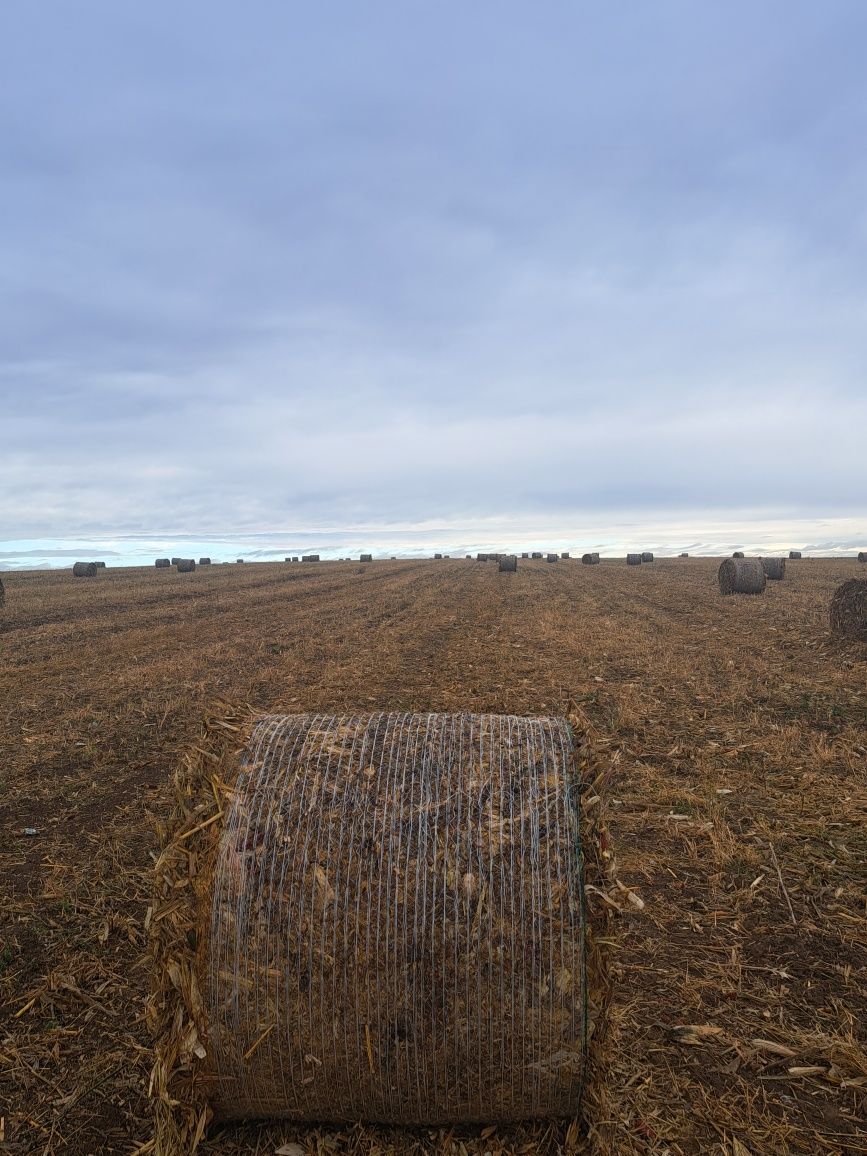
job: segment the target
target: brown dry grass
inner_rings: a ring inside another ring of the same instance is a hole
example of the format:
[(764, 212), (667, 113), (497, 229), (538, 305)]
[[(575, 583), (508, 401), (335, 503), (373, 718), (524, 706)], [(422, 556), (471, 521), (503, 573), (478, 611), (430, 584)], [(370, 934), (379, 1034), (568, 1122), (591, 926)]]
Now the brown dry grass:
[[(867, 1152), (864, 1098), (867, 1087), (867, 834), (867, 648), (831, 639), (827, 605), (837, 584), (857, 574), (856, 561), (806, 561), (756, 599), (721, 598), (716, 587), (716, 561), (690, 558), (632, 570), (615, 561), (592, 567), (528, 565), (511, 576), (466, 562), (339, 565), (217, 567), (190, 575), (148, 569), (106, 572), (98, 584), (76, 582), (70, 573), (11, 574), (0, 629), (0, 693), (4, 903), (0, 933), (0, 1129), (9, 1153), (131, 1152), (150, 1137), (147, 1086), (151, 1055), (142, 1016), (149, 980), (142, 952), (155, 819), (166, 817), (172, 768), (199, 728), (205, 706), (218, 696), (273, 711), (462, 710), (541, 714), (563, 711), (574, 694), (617, 767), (610, 812), (621, 878), (647, 905), (620, 919), (619, 978), (609, 1025), (606, 1086), (596, 1093), (590, 1149), (604, 1156)], [(318, 1128), (253, 1124), (217, 1130), (200, 1151), (217, 1154), (270, 1153), (289, 1140), (310, 1151), (579, 1152), (586, 1144), (574, 1124), (497, 1132)]]

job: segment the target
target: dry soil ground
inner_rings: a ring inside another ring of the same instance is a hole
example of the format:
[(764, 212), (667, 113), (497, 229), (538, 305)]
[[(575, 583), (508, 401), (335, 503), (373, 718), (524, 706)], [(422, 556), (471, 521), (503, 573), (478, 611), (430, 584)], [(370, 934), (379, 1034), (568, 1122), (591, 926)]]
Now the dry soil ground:
[(760, 597), (720, 597), (711, 558), (640, 566), (522, 563), (516, 575), (498, 574), (496, 564), (459, 561), (356, 564), (216, 566), (187, 575), (153, 569), (104, 570), (93, 580), (46, 572), (4, 575), (8, 596), (0, 617), (0, 864), (3, 900), (0, 929), (0, 1148), (11, 1153), (130, 1153), (149, 1139), (148, 1042), (141, 1016), (148, 978), (143, 931), (155, 821), (166, 811), (171, 768), (199, 729), (203, 708), (217, 697), (288, 711), (458, 710), (551, 714), (578, 699), (615, 770), (608, 803), (622, 878), (647, 904), (619, 919), (619, 977), (605, 1053), (607, 1089), (587, 1142), (578, 1126), (453, 1133), (253, 1125), (213, 1130), (204, 1152), (270, 1154), (288, 1140), (311, 1152), (424, 1150), (488, 1152), (590, 1150), (606, 1154), (867, 1153), (867, 911), (865, 773), (867, 765), (867, 646), (830, 639), (826, 611), (835, 585), (859, 571), (855, 561), (802, 560)]

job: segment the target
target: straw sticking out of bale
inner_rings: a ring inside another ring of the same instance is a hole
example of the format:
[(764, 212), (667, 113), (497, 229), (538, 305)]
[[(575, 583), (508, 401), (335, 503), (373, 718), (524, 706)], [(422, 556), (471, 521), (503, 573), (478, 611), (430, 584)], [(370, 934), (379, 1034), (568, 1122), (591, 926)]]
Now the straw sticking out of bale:
[(498, 568), (499, 572), (516, 572), (517, 568), (517, 557), (514, 555), (502, 555), (499, 559)]
[(725, 559), (719, 568), (718, 575), (720, 591), (724, 596), (737, 593), (748, 594), (760, 594), (765, 590), (766, 578), (764, 567), (761, 560), (756, 558), (749, 559)]
[(641, 565), (642, 561), (642, 555), (639, 553), (627, 553), (626, 560), (627, 565), (634, 566)]
[(830, 607), (830, 627), (833, 634), (851, 640), (867, 641), (867, 579), (857, 579), (853, 578), (845, 582), (838, 588), (833, 596)]
[(761, 560), (765, 572), (766, 578), (770, 580), (780, 580), (784, 579), (785, 573), (786, 560), (782, 558), (764, 558)]
[(93, 577), (97, 575), (98, 568), (96, 562), (76, 562), (73, 567), (73, 575), (77, 577)]
[(789, 550), (789, 560), (802, 559), (802, 552), (798, 550)]
[(599, 768), (580, 719), (530, 719), (484, 715), (270, 716), (254, 721), (242, 712), (228, 713), (210, 723), (176, 778), (176, 811), (158, 864), (150, 923), (154, 969), (147, 1019), (156, 1038), (152, 1087), (157, 1109), (156, 1154), (193, 1153), (209, 1120), (270, 1116), (301, 1120), (375, 1120), (407, 1125), (574, 1116), (587, 1083), (589, 1049), (609, 996), (610, 911), (618, 908), (613, 863), (599, 815)]
[(169, 568), (171, 564), (169, 558), (159, 558), (155, 560), (155, 564), (156, 568)]
[(176, 567), (178, 573), (186, 573), (194, 571), (196, 568), (196, 564), (194, 559), (180, 559)]
[(582, 554), (581, 562), (585, 565), (593, 565), (599, 563), (599, 557), (598, 553), (592, 552)]

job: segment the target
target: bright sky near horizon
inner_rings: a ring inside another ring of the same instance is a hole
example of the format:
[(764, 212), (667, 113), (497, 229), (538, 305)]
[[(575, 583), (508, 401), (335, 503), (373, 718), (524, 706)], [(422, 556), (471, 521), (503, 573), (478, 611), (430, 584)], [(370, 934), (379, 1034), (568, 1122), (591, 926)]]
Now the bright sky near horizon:
[(169, 537), (200, 541), (286, 531), (297, 542), (326, 532), (355, 545), (443, 525), (447, 542), (496, 545), (509, 525), (544, 528), (552, 545), (583, 525), (642, 528), (690, 526), (687, 541), (726, 541), (700, 530), (742, 520), (747, 546), (751, 523), (797, 528), (797, 541), (867, 547), (867, 6), (861, 1), (613, 4), (421, 3), (207, 3), (120, 5), (113, 0), (7, 0), (0, 18), (0, 566), (26, 540), (40, 559), (57, 539)]

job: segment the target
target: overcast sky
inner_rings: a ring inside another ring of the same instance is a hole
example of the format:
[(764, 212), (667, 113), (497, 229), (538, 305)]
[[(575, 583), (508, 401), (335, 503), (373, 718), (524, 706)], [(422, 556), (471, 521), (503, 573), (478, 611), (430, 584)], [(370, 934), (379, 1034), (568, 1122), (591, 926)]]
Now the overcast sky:
[(491, 519), (646, 517), (848, 517), (864, 516), (867, 467), (867, 3), (851, 2), (458, 3), (163, 2), (5, 0), (0, 9), (0, 539), (107, 534), (226, 534), (286, 529), (470, 524)]

